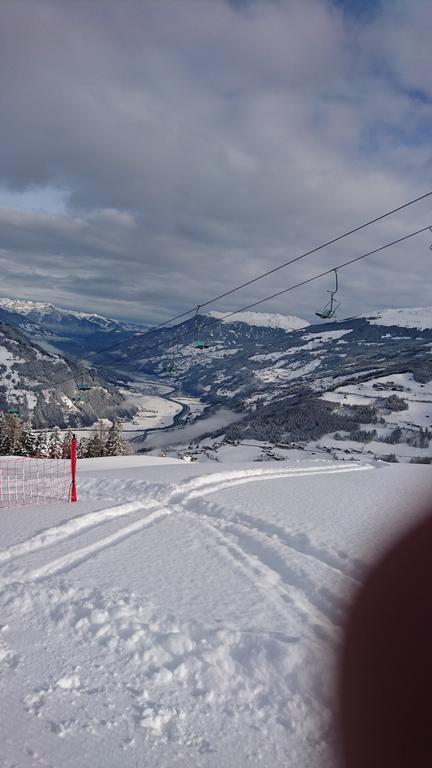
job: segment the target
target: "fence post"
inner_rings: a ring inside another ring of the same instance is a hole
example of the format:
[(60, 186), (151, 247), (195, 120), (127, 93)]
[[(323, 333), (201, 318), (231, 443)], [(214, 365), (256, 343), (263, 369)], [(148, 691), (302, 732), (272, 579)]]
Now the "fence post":
[(71, 461), (71, 481), (70, 502), (77, 502), (76, 476), (77, 454), (77, 442), (76, 437), (74, 434), (71, 441), (70, 453)]

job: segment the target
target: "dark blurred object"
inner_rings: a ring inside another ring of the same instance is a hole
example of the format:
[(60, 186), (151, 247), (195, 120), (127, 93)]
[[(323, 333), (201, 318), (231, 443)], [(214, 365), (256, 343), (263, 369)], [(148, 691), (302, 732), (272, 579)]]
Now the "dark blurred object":
[(373, 568), (355, 600), (348, 618), (345, 642), (342, 655), (339, 685), (340, 724), (343, 768), (432, 768), (432, 516), (404, 536)]

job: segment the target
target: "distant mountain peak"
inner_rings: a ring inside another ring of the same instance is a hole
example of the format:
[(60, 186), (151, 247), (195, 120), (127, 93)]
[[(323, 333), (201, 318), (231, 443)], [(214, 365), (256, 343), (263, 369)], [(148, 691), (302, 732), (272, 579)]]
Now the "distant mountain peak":
[(307, 321), (295, 316), (272, 313), (264, 313), (247, 311), (238, 313), (224, 320), (224, 312), (212, 311), (208, 313), (213, 318), (222, 320), (226, 323), (242, 323), (253, 326), (285, 330), (287, 332), (304, 328), (310, 325)]
[(13, 312), (23, 315), (54, 315), (79, 319), (83, 319), (100, 323), (100, 324), (108, 322), (114, 325), (119, 323), (119, 321), (109, 318), (104, 317), (95, 313), (88, 313), (67, 309), (61, 308), (48, 302), (38, 302), (21, 299), (13, 299), (6, 297), (0, 297), (0, 308), (9, 312)]
[(432, 307), (413, 307), (411, 308), (405, 308), (378, 310), (365, 316), (371, 325), (392, 326), (397, 326), (407, 328), (432, 329)]

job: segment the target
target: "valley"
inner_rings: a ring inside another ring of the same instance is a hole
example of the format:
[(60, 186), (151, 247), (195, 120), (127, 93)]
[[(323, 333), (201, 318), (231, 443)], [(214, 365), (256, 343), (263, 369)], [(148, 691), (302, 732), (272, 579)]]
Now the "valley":
[[(201, 444), (214, 446), (209, 453), (216, 456), (221, 444), (262, 444), (256, 458), (267, 460), (298, 450), (329, 454), (339, 460), (364, 455), (398, 461), (427, 461), (431, 455), (432, 309), (389, 310), (368, 316), (309, 324), (299, 318), (248, 312), (226, 322), (215, 313), (192, 318), (170, 328), (144, 330), (102, 317), (76, 313), (46, 305), (0, 300), (0, 309), (16, 327), (3, 324), (0, 366), (3, 370), (3, 407), (18, 405), (24, 419), (31, 417), (36, 427), (72, 428), (82, 434), (90, 433), (98, 419), (120, 419), (133, 451), (164, 452), (207, 460)], [(84, 358), (61, 357), (67, 339), (67, 349), (85, 349)], [(197, 325), (207, 342), (204, 349), (193, 348)], [(43, 328), (49, 335), (50, 352), (39, 345)], [(83, 380), (91, 385), (81, 398), (74, 395)], [(62, 374), (45, 376), (53, 364)]]

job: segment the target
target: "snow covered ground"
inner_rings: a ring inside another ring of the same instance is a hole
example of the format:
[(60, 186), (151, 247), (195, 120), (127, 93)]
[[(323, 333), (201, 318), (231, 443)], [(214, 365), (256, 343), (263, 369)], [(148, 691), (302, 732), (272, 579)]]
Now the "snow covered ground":
[(139, 408), (133, 419), (124, 423), (124, 429), (128, 432), (134, 431), (141, 432), (148, 429), (154, 430), (165, 429), (172, 426), (177, 415), (185, 409), (185, 420), (193, 420), (202, 414), (206, 407), (198, 398), (177, 393), (174, 387), (160, 382), (151, 377), (142, 377), (141, 381), (138, 376), (136, 381), (129, 382), (127, 388), (120, 388), (120, 392), (131, 402)]
[(147, 429), (163, 429), (172, 425), (176, 415), (182, 411), (183, 405), (171, 400), (168, 396), (174, 391), (172, 387), (154, 382), (147, 377), (130, 383), (127, 388), (119, 388), (120, 393), (130, 402), (139, 408), (133, 419), (125, 423), (125, 429), (140, 431)]
[(334, 390), (323, 394), (322, 398), (328, 401), (348, 405), (373, 405), (378, 399), (396, 395), (408, 405), (407, 410), (393, 411), (384, 418), (384, 426), (373, 424), (360, 425), (365, 429), (376, 429), (379, 438), (363, 445), (346, 439), (342, 441), (335, 440), (333, 434), (323, 436), (320, 440), (311, 442), (308, 447), (326, 447), (336, 451), (351, 450), (363, 450), (379, 456), (391, 451), (401, 460), (409, 460), (413, 457), (432, 457), (432, 445), (422, 448), (407, 444), (404, 440), (394, 445), (380, 441), (379, 437), (384, 437), (396, 428), (404, 429), (407, 435), (417, 435), (420, 429), (432, 429), (432, 382), (425, 383), (417, 382), (411, 372), (378, 377), (367, 381), (341, 386)]
[(0, 534), (0, 675), (1, 679), (0, 762), (2, 768), (38, 766), (112, 768), (191, 766), (230, 768), (258, 767), (335, 768), (332, 750), (334, 660), (346, 601), (362, 580), (370, 560), (403, 528), (413, 521), (432, 494), (432, 473), (429, 467), (303, 460), (269, 465), (220, 463), (190, 464), (175, 460), (138, 456), (80, 461), (78, 503), (2, 511)]
[(402, 328), (417, 328), (421, 330), (432, 327), (432, 307), (424, 308), (408, 308), (398, 309), (378, 310), (372, 314), (366, 316), (371, 324), (383, 326), (399, 326)]

